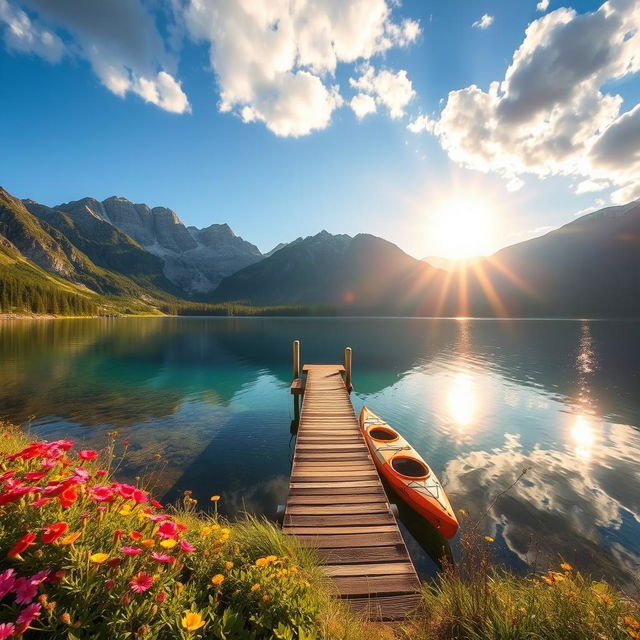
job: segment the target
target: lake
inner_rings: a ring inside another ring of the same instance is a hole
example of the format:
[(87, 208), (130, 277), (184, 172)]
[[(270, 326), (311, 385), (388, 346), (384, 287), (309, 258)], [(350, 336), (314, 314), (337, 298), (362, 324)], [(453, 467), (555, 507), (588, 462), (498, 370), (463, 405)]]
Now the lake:
[[(560, 555), (575, 566), (628, 586), (640, 569), (640, 323), (609, 321), (301, 318), (141, 318), (0, 322), (0, 417), (23, 424), (40, 438), (70, 437), (95, 448), (104, 444), (107, 432), (119, 431), (119, 452), (129, 442), (118, 472), (123, 479), (142, 476), (164, 500), (175, 500), (188, 488), (205, 507), (211, 494), (221, 494), (220, 511), (229, 516), (245, 511), (274, 517), (278, 503), (285, 503), (294, 439), (292, 434), (293, 402), (289, 393), (292, 339), (301, 340), (302, 362), (341, 362), (345, 345), (353, 347), (353, 400), (357, 411), (364, 403), (402, 432), (440, 476), (456, 509), (465, 509), (471, 521), (481, 517), (482, 532), (494, 538), (493, 555), (518, 572), (535, 562), (544, 569)], [(420, 574), (425, 578), (437, 571), (432, 551), (441, 544), (431, 529), (406, 509), (401, 509), (401, 528)], [(508, 491), (500, 496), (526, 468), (526, 474)]]

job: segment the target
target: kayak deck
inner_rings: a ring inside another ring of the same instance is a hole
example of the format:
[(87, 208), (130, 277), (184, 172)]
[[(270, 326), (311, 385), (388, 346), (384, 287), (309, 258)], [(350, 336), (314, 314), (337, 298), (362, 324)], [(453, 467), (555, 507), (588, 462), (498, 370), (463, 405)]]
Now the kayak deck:
[(316, 548), (327, 575), (333, 579), (338, 597), (347, 599), (354, 609), (361, 611), (374, 620), (397, 620), (403, 618), (418, 605), (420, 584), (378, 474), (363, 437), (342, 375), (343, 369), (340, 365), (307, 365), (302, 370), (307, 375), (283, 527), (285, 533), (296, 535), (301, 541)]

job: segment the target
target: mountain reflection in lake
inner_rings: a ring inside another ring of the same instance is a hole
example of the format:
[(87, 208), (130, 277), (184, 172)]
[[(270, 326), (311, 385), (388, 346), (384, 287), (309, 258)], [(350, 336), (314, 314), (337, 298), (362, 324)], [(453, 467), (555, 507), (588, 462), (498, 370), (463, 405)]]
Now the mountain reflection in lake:
[[(494, 555), (518, 571), (535, 561), (543, 567), (560, 553), (569, 563), (627, 584), (640, 571), (640, 381), (640, 324), (634, 322), (438, 320), (421, 319), (165, 318), (1, 322), (0, 327), (0, 417), (27, 424), (39, 437), (74, 437), (89, 446), (100, 446), (107, 432), (116, 429), (130, 444), (120, 472), (129, 478), (144, 475), (168, 501), (190, 488), (204, 506), (212, 493), (222, 494), (221, 509), (226, 515), (246, 511), (272, 516), (286, 497), (293, 442), (288, 428), (293, 414), (289, 392), (291, 340), (300, 338), (304, 362), (339, 362), (345, 345), (354, 349), (354, 404), (358, 410), (365, 403), (403, 432), (439, 474), (455, 507), (477, 517), (489, 509), (481, 524), (485, 533), (495, 538)], [(442, 541), (405, 509), (400, 514), (410, 551), (423, 577), (436, 569), (430, 557), (442, 550)], [(526, 467), (528, 472), (510, 491), (494, 500)]]

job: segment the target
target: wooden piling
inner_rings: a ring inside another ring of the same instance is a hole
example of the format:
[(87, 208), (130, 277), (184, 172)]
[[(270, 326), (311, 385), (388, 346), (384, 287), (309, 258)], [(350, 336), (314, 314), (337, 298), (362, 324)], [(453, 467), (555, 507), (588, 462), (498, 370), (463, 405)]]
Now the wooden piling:
[(293, 340), (293, 380), (299, 379), (300, 375), (300, 340)]
[(352, 389), (352, 350), (350, 346), (345, 349), (344, 357), (345, 379), (345, 386), (350, 393)]

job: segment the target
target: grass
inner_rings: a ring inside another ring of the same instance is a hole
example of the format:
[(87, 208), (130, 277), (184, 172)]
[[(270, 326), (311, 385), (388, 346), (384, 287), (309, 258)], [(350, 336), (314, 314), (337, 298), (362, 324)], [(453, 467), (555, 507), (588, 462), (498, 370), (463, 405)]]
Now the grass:
[(461, 537), (462, 556), (423, 588), (422, 601), (414, 615), (399, 625), (372, 624), (361, 620), (331, 596), (331, 586), (324, 577), (315, 554), (265, 520), (249, 516), (230, 523), (217, 516), (217, 498), (205, 514), (187, 492), (179, 505), (162, 508), (144, 488), (120, 484), (113, 476), (127, 448), (112, 436), (102, 452), (75, 451), (69, 441), (33, 442), (17, 428), (0, 423), (0, 639), (23, 636), (70, 640), (188, 639), (253, 640), (270, 638), (293, 640), (640, 640), (640, 602), (605, 583), (592, 580), (561, 560), (547, 572), (521, 577), (493, 565), (490, 541), (477, 534), (478, 527), (464, 522)]

